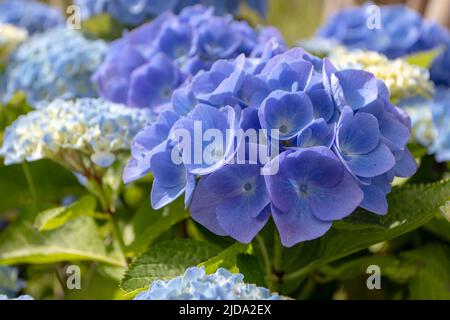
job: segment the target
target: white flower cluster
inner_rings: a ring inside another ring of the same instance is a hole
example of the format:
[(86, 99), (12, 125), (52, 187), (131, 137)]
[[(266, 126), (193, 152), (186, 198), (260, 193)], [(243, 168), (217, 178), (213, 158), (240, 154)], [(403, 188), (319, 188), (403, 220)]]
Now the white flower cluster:
[(28, 37), (28, 33), (25, 29), (19, 28), (9, 24), (4, 24), (0, 23), (0, 62), (1, 64), (5, 63), (9, 56), (17, 47), (21, 43)]
[(0, 153), (5, 159), (5, 164), (10, 164), (36, 160), (46, 158), (61, 162), (71, 169), (78, 172), (83, 173), (83, 164), (86, 158), (101, 167), (108, 167), (115, 161), (118, 154), (129, 150), (131, 140), (139, 130), (146, 124), (149, 119), (146, 112), (138, 109), (131, 109), (121, 105), (108, 102), (101, 99), (84, 98), (73, 101), (56, 100), (47, 106), (31, 112), (18, 118), (5, 132), (3, 144)]
[(385, 56), (376, 52), (360, 50), (349, 51), (343, 47), (339, 47), (330, 54), (330, 59), (338, 69), (361, 69), (373, 73), (379, 79), (385, 82), (390, 91), (391, 99), (396, 102), (402, 99), (418, 96), (430, 97), (434, 93), (433, 85), (430, 79), (429, 71), (423, 68), (409, 64), (402, 59), (390, 60)]

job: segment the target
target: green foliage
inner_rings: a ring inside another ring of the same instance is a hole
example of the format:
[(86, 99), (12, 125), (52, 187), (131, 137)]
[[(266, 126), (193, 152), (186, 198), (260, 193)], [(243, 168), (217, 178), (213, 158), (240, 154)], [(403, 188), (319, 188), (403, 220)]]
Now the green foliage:
[(354, 214), (349, 218), (335, 224), (335, 227), (319, 239), (303, 243), (287, 251), (295, 258), (290, 260), (290, 265), (286, 265), (287, 271), (291, 272), (296, 269), (295, 273), (285, 276), (286, 281), (292, 280), (305, 275), (316, 268), (366, 248), (380, 242), (389, 240), (416, 229), (425, 224), (438, 212), (440, 205), (450, 197), (450, 181), (443, 181), (438, 183), (397, 188), (389, 195), (389, 213), (385, 216), (377, 216), (361, 210)]
[(410, 292), (410, 299), (450, 300), (450, 247), (436, 244), (430, 244), (423, 247), (404, 253), (403, 256), (413, 261), (417, 266), (419, 270), (409, 284)]
[(25, 174), (23, 164), (7, 166), (0, 165), (0, 194), (4, 195), (0, 202), (0, 212), (24, 207), (35, 204), (38, 199), (37, 205), (41, 209), (45, 209), (53, 206), (66, 196), (71, 195), (81, 195), (84, 191), (73, 174), (55, 163), (48, 160), (40, 160), (31, 163), (27, 163), (30, 175), (35, 185), (34, 191), (30, 189), (29, 183)]
[(209, 259), (219, 253), (220, 249), (212, 244), (206, 242), (184, 239), (185, 240), (178, 239), (163, 242), (155, 245), (135, 260), (126, 272), (121, 284), (122, 289), (129, 292), (134, 291), (148, 287), (153, 280), (160, 279), (170, 279), (182, 275), (187, 268), (193, 266)]
[(94, 39), (100, 38), (106, 40), (111, 41), (116, 39), (122, 36), (122, 34), (126, 28), (119, 22), (107, 14), (102, 14), (90, 18), (82, 22), (81, 30), (88, 36)]
[(209, 274), (214, 273), (217, 269), (222, 268), (227, 269), (232, 272), (239, 272), (239, 269), (237, 265), (237, 256), (240, 254), (252, 253), (252, 249), (251, 245), (236, 242), (236, 243), (227, 248), (219, 253), (219, 254), (200, 264), (199, 263), (199, 267), (205, 267), (205, 271)]
[(264, 273), (257, 257), (253, 255), (247, 254), (238, 254), (236, 258), (236, 263), (240, 273), (244, 275), (244, 280), (246, 283), (255, 284), (259, 286), (267, 286), (264, 277)]
[(84, 196), (79, 200), (69, 205), (50, 209), (44, 211), (38, 214), (35, 221), (35, 227), (40, 231), (46, 231), (55, 229), (61, 226), (65, 223), (70, 219), (82, 215), (93, 215), (95, 211), (96, 203), (96, 199), (92, 196)]
[(93, 218), (85, 216), (80, 216), (67, 221), (62, 227), (46, 232), (40, 232), (32, 225), (28, 222), (20, 220), (8, 228), (0, 237), (0, 264), (17, 264), (22, 263), (37, 264), (61, 262), (61, 261), (86, 260), (95, 261), (113, 265), (122, 266), (123, 262), (107, 255), (107, 250), (100, 235), (98, 228)]
[(407, 56), (405, 59), (409, 64), (418, 66), (425, 69), (429, 69), (429, 68), (436, 57), (442, 52), (442, 48), (437, 48), (439, 49), (434, 49)]
[(144, 251), (159, 237), (165, 232), (172, 228), (173, 226), (189, 217), (189, 212), (184, 207), (184, 202), (180, 199), (172, 204), (172, 205), (160, 210), (155, 210), (151, 208), (149, 199), (145, 199), (141, 207), (138, 211), (133, 219), (132, 224), (134, 239), (127, 248), (127, 254), (133, 256)]

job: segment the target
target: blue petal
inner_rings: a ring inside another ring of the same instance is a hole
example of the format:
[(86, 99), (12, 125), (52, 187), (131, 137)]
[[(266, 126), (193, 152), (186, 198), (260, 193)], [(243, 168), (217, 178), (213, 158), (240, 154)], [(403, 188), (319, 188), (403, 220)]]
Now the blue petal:
[(346, 106), (350, 106), (355, 111), (364, 107), (378, 98), (378, 89), (377, 80), (374, 75), (368, 72), (360, 70), (344, 70), (335, 73), (331, 77), (331, 85), (334, 97), (337, 104), (340, 109), (344, 108)]
[(259, 112), (259, 116), (262, 127), (266, 129), (275, 129), (279, 130), (279, 134), (280, 140), (288, 140), (299, 134), (301, 130), (309, 124), (313, 119), (313, 107), (310, 99), (306, 94), (301, 92), (293, 93), (289, 93), (281, 91), (276, 91), (271, 93), (269, 97), (264, 101)]
[(183, 193), (185, 189), (185, 185), (181, 184), (182, 185), (176, 185), (173, 187), (167, 187), (160, 184), (158, 180), (155, 179), (152, 186), (151, 195), (151, 204), (153, 209), (157, 210), (167, 205), (172, 202), (176, 199)]
[(310, 204), (313, 214), (318, 218), (324, 221), (330, 221), (343, 219), (349, 215), (359, 206), (363, 199), (363, 193), (354, 178), (346, 171), (345, 171), (341, 182), (335, 186), (328, 188), (319, 187), (314, 189), (310, 197)]
[(334, 141), (335, 135), (335, 124), (327, 124), (324, 119), (319, 119), (314, 121), (308, 126), (303, 130), (297, 138), (297, 146), (304, 148), (318, 146), (325, 146), (330, 148)]
[(358, 113), (354, 115), (350, 108), (345, 107), (338, 125), (338, 131), (337, 140), (338, 146), (341, 152), (351, 155), (356, 154), (365, 154), (375, 149), (379, 143), (380, 137), (380, 131), (378, 121), (373, 115), (366, 113)]
[(300, 242), (315, 239), (326, 233), (330, 228), (332, 224), (331, 222), (327, 222), (320, 220), (314, 216), (307, 201), (302, 200), (297, 202), (292, 210), (287, 212), (282, 212), (274, 206), (272, 206), (272, 215), (280, 235), (281, 243), (286, 247), (291, 247)]
[(361, 187), (364, 193), (364, 197), (363, 201), (360, 206), (365, 209), (376, 214), (383, 215), (387, 214), (388, 208), (388, 203), (384, 191), (375, 185), (368, 185)]
[(323, 118), (326, 122), (330, 121), (335, 113), (335, 106), (332, 97), (328, 94), (326, 90), (322, 89), (315, 89), (317, 90), (308, 91), (308, 95), (312, 102), (314, 110), (314, 116), (316, 119)]
[(384, 144), (380, 143), (377, 148), (371, 152), (367, 154), (361, 155), (352, 155), (348, 157), (345, 157), (346, 162), (352, 173), (358, 176), (368, 178), (377, 176), (387, 172), (394, 167), (395, 163), (395, 159), (392, 153), (388, 147)]

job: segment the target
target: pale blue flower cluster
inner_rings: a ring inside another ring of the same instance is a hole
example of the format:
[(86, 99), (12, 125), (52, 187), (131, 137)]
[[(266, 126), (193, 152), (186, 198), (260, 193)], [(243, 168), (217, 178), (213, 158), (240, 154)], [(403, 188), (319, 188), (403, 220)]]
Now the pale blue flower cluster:
[(10, 126), (5, 131), (3, 143), (0, 153), (5, 159), (5, 165), (48, 158), (62, 163), (75, 171), (84, 174), (85, 157), (100, 167), (107, 167), (114, 163), (118, 155), (126, 153), (130, 146), (130, 141), (149, 119), (145, 112), (97, 99), (84, 98), (73, 101), (56, 100), (48, 105), (20, 117)]
[(434, 154), (437, 161), (442, 162), (450, 161), (450, 89), (441, 87), (437, 89), (435, 96), (431, 99), (427, 100), (422, 98), (403, 100), (400, 105), (411, 115), (413, 131), (412, 132), (416, 141), (428, 148), (430, 154)]
[(166, 11), (178, 13), (185, 7), (197, 4), (214, 7), (216, 13), (220, 15), (228, 13), (234, 14), (237, 13), (241, 5), (245, 3), (251, 8), (255, 10), (260, 14), (265, 17), (267, 13), (267, 0), (75, 0), (75, 4), (81, 8), (82, 17), (86, 19), (103, 13), (107, 13), (122, 23), (129, 25), (136, 26), (156, 17)]
[(35, 300), (29, 295), (22, 295), (16, 298), (10, 299), (5, 295), (0, 295), (0, 301), (3, 300)]
[(0, 295), (11, 297), (16, 296), (19, 291), (25, 287), (25, 282), (18, 278), (18, 269), (13, 267), (5, 266), (0, 266)]
[[(409, 116), (391, 103), (387, 86), (372, 74), (363, 70), (349, 69), (337, 70), (328, 59), (318, 59), (300, 48), (294, 48), (278, 55), (273, 45), (269, 41), (260, 59), (246, 58), (243, 54), (233, 60), (219, 60), (207, 71), (199, 73), (172, 95), (171, 110), (160, 113), (156, 122), (142, 130), (132, 142), (132, 157), (124, 172), (124, 182), (136, 180), (151, 171), (154, 177), (151, 195), (152, 206), (156, 209), (162, 208), (184, 194), (185, 205), (190, 208), (191, 217), (216, 234), (230, 237), (245, 243), (251, 242), (272, 216), (277, 227), (283, 245), (288, 246), (320, 237), (331, 228), (333, 222), (348, 217), (358, 206), (382, 216), (388, 212), (387, 195), (394, 177), (409, 177), (416, 171), (416, 164), (407, 147), (411, 126)], [(270, 161), (242, 156), (241, 148), (265, 149)], [(241, 131), (260, 132), (265, 130), (266, 141), (254, 138), (247, 147)], [(195, 136), (215, 132), (219, 137), (196, 141)], [(262, 175), (261, 170), (269, 171), (278, 166), (279, 171)], [(276, 154), (271, 153), (274, 145), (278, 147)]]
[(47, 102), (56, 98), (69, 99), (81, 97), (96, 97), (96, 91), (90, 79), (93, 73), (102, 62), (107, 48), (106, 44), (101, 40), (92, 41), (85, 38), (81, 33), (74, 30), (62, 28), (56, 28), (41, 34), (36, 34), (20, 45), (10, 57), (8, 61), (3, 79), (5, 90), (2, 99), (7, 100), (18, 91), (22, 91), (26, 93), (28, 101), (35, 106), (41, 102)]
[(25, 29), (31, 34), (45, 31), (46, 30), (64, 24), (64, 16), (58, 8), (49, 6), (49, 5), (33, 0), (0, 0), (0, 22), (3, 23), (12, 24)]
[(158, 113), (167, 108), (174, 90), (181, 86), (184, 82), (201, 70), (208, 70), (216, 60), (236, 58), (240, 53), (246, 56), (257, 57), (261, 55), (265, 44), (271, 40), (277, 43), (279, 52), (283, 51), (285, 47), (280, 35), (275, 29), (268, 27), (257, 30), (250, 27), (246, 22), (234, 20), (231, 16), (215, 16), (213, 9), (208, 9), (200, 5), (183, 9), (179, 15), (167, 12), (156, 19), (126, 34), (120, 39), (111, 44), (105, 61), (95, 73), (93, 78), (98, 88), (100, 96), (111, 101), (125, 104), (132, 107), (149, 108)]
[(385, 55), (390, 58), (396, 58), (417, 52), (431, 49), (443, 44), (450, 39), (450, 33), (443, 27), (434, 22), (425, 20), (416, 12), (403, 5), (392, 5), (382, 6), (380, 10), (374, 4), (369, 3), (363, 6), (345, 9), (332, 16), (319, 31), (317, 36), (332, 39), (352, 49), (362, 49), (376, 51)]
[(283, 298), (277, 294), (272, 294), (268, 289), (244, 282), (244, 276), (241, 274), (234, 274), (225, 269), (220, 268), (213, 274), (207, 275), (204, 268), (192, 267), (185, 271), (184, 275), (168, 281), (158, 280), (154, 281), (150, 286), (149, 290), (138, 294), (134, 300), (281, 300)]
[(430, 72), (431, 80), (438, 86), (442, 86), (450, 88), (450, 39), (444, 47), (444, 51), (440, 54), (436, 58), (433, 62), (430, 68)]

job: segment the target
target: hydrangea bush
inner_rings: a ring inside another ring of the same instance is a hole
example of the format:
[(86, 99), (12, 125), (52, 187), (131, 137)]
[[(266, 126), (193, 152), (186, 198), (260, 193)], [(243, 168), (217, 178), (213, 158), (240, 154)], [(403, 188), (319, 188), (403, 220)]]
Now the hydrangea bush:
[[(362, 49), (379, 52), (390, 58), (397, 58), (410, 54), (431, 49), (443, 44), (450, 39), (450, 35), (449, 31), (434, 22), (425, 20), (421, 16), (411, 9), (402, 5), (387, 5), (380, 8), (369, 3), (360, 7), (354, 7), (342, 10), (329, 19), (322, 28), (318, 31), (317, 37), (330, 38), (337, 41), (341, 44), (352, 49)], [(368, 28), (369, 23), (372, 27)]]
[(108, 13), (116, 19), (125, 24), (136, 26), (154, 18), (167, 11), (178, 13), (185, 7), (197, 4), (214, 7), (215, 12), (221, 16), (227, 13), (236, 14), (240, 7), (244, 3), (251, 8), (257, 11), (261, 16), (265, 16), (267, 11), (267, 5), (266, 0), (229, 0), (225, 1), (219, 0), (134, 0), (75, 0), (75, 4), (79, 6), (81, 10), (84, 19), (104, 13)]
[(120, 39), (111, 44), (105, 61), (95, 73), (93, 78), (98, 88), (100, 96), (108, 100), (125, 104), (132, 107), (149, 108), (157, 113), (166, 108), (174, 90), (182, 85), (184, 81), (201, 70), (208, 70), (216, 59), (234, 58), (240, 54), (257, 57), (262, 54), (263, 47), (267, 41), (273, 41), (278, 43), (279, 50), (283, 50), (284, 46), (278, 33), (273, 28), (252, 29), (247, 23), (233, 20), (231, 16), (216, 16), (213, 9), (208, 9), (202, 6), (187, 7), (178, 16), (171, 13), (165, 13), (150, 23), (144, 25), (126, 34)]
[(35, 106), (40, 103), (48, 102), (56, 98), (69, 99), (96, 96), (94, 85), (90, 82), (90, 78), (103, 60), (106, 50), (106, 44), (101, 40), (89, 40), (76, 30), (57, 28), (31, 37), (21, 45), (11, 56), (7, 64), (3, 78), (5, 92), (1, 95), (3, 100), (7, 101), (18, 91), (25, 92), (30, 103)]
[(135, 300), (279, 300), (283, 298), (277, 294), (272, 294), (268, 289), (245, 283), (243, 274), (234, 274), (223, 268), (219, 268), (215, 273), (207, 275), (204, 268), (192, 267), (187, 269), (183, 275), (167, 281), (161, 280), (157, 280), (153, 282), (148, 290), (140, 293), (135, 298)]
[[(386, 195), (395, 176), (408, 177), (415, 173), (416, 165), (406, 146), (410, 133), (410, 120), (405, 113), (390, 103), (389, 93), (385, 84), (366, 71), (349, 69), (339, 71), (327, 60), (322, 60), (310, 55), (299, 47), (265, 60), (253, 61), (241, 56), (233, 61), (220, 60), (213, 65), (210, 71), (199, 74), (189, 84), (175, 92), (173, 99), (173, 110), (162, 113), (154, 125), (149, 126), (137, 135), (132, 146), (132, 159), (125, 170), (124, 178), (127, 183), (151, 171), (155, 178), (152, 190), (152, 206), (160, 209), (185, 192), (186, 206), (190, 205), (191, 217), (216, 234), (230, 236), (242, 242), (250, 242), (272, 215), (284, 245), (288, 246), (323, 235), (331, 226), (332, 222), (348, 216), (359, 206), (378, 214), (386, 214), (388, 207)], [(278, 130), (279, 136), (269, 137), (270, 144), (277, 143), (280, 153), (271, 160), (280, 163), (277, 174), (262, 176), (260, 170), (262, 164), (269, 168), (272, 163), (230, 164), (238, 149), (228, 142), (212, 143), (201, 148), (211, 150), (212, 158), (199, 164), (191, 164), (189, 157), (183, 157), (182, 163), (175, 164), (171, 157), (173, 148), (179, 148), (180, 153), (188, 152), (178, 145), (176, 130), (183, 128), (193, 135), (196, 120), (203, 124), (203, 129), (216, 129), (236, 136), (237, 129), (255, 129)], [(195, 186), (195, 176), (201, 177)]]
[(18, 27), (26, 29), (30, 34), (42, 32), (60, 25), (64, 24), (64, 17), (62, 12), (58, 8), (52, 7), (36, 0), (2, 0), (0, 3), (0, 23), (12, 24)]

